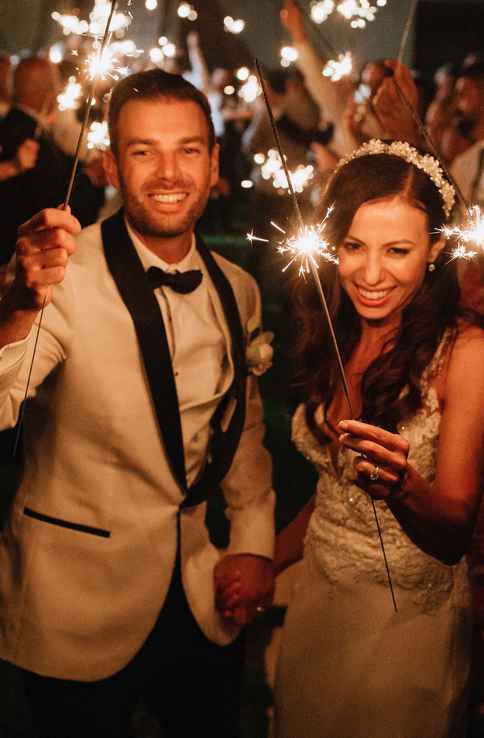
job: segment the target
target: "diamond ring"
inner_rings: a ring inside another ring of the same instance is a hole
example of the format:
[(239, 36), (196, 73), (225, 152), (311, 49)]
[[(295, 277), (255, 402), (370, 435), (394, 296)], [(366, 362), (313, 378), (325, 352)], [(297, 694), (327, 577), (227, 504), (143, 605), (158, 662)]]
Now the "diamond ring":
[(379, 480), (380, 473), (380, 469), (379, 466), (375, 465), (374, 464), (373, 468), (370, 473), (369, 477), (372, 482), (375, 482)]

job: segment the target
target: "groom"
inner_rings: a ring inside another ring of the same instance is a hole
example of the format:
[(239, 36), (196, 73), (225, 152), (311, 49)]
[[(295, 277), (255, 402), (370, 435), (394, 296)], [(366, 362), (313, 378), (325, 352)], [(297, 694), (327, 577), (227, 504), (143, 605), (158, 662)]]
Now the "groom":
[[(25, 471), (0, 543), (0, 656), (20, 666), (37, 734), (42, 738), (129, 738), (131, 717), (141, 697), (160, 719), (164, 737), (206, 734), (216, 738), (237, 737), (241, 650), (237, 618), (214, 608), (214, 571), (240, 582), (254, 608), (268, 603), (272, 594), (273, 503), (270, 460), (262, 445), (261, 404), (254, 376), (248, 373), (245, 356), (247, 326), (261, 317), (257, 286), (245, 272), (208, 250), (193, 231), (218, 176), (218, 152), (206, 98), (181, 77), (153, 69), (124, 79), (113, 89), (109, 117), (111, 152), (105, 157), (109, 180), (123, 193), (124, 211), (79, 233), (79, 224), (67, 211), (44, 210), (21, 227), (17, 247), (17, 272), (12, 288), (0, 304), (0, 427), (14, 425), (32, 364), (25, 428)], [(229, 548), (223, 554), (211, 545), (205, 523), (206, 499), (221, 484), (231, 528)], [(46, 302), (36, 349), (36, 319)]]

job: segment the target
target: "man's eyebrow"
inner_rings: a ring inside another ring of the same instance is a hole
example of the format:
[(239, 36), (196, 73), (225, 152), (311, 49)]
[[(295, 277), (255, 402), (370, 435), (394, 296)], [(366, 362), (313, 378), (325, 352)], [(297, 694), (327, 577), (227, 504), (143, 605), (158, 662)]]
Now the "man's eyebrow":
[[(144, 138), (133, 138), (127, 140), (126, 145), (127, 147), (137, 145), (155, 145), (160, 142), (156, 139)], [(202, 136), (195, 135), (181, 138), (176, 143), (179, 145), (185, 145), (191, 143), (197, 143), (205, 145), (208, 143)]]

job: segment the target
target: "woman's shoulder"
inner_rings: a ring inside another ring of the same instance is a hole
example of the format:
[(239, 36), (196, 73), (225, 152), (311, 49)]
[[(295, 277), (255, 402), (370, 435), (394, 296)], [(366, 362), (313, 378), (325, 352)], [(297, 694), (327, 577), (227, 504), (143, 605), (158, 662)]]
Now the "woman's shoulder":
[(445, 379), (445, 392), (447, 400), (451, 394), (457, 399), (463, 400), (465, 396), (475, 402), (484, 403), (484, 330), (478, 326), (462, 322), (458, 327), (449, 356)]

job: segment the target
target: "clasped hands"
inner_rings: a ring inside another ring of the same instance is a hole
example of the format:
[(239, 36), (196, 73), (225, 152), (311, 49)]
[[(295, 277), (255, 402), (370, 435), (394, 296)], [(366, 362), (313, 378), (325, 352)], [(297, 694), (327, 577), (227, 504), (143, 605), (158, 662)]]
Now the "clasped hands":
[(215, 606), (228, 625), (244, 626), (266, 610), (272, 603), (275, 588), (272, 561), (265, 557), (252, 554), (226, 554), (217, 564), (214, 571), (215, 597)]

